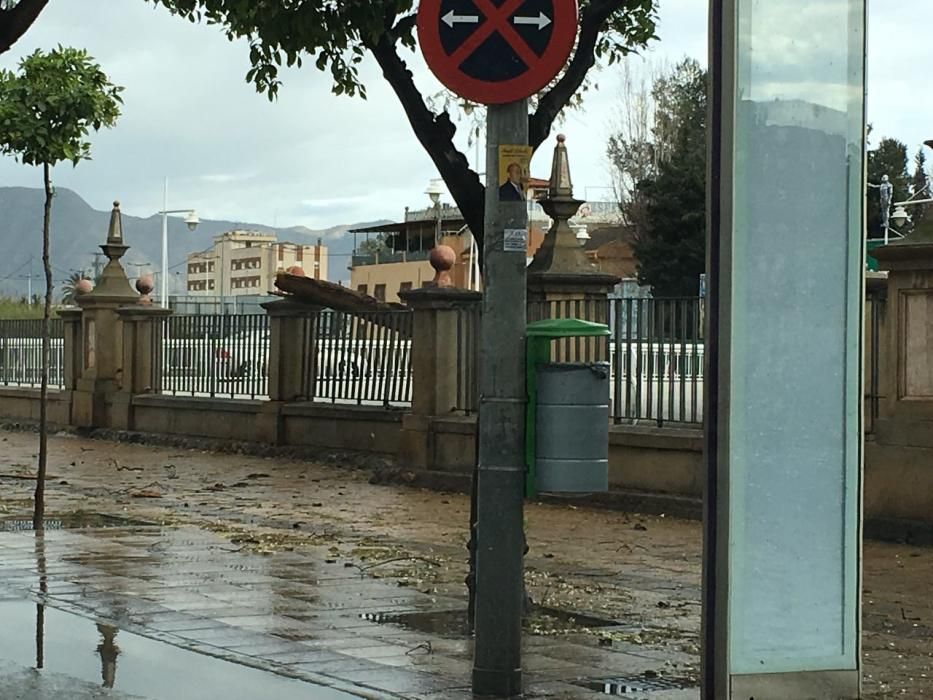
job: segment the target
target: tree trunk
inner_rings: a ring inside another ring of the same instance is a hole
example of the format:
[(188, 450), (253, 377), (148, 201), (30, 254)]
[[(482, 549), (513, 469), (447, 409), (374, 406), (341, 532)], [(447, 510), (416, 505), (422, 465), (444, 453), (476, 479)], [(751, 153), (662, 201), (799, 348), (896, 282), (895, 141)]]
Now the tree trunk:
[(53, 293), (53, 282), (49, 251), (50, 247), (50, 224), (53, 193), (50, 178), (50, 166), (46, 163), (43, 167), (45, 194), (45, 203), (43, 227), (43, 262), (46, 284), (42, 331), (42, 347), (41, 370), (38, 467), (34, 503), (33, 528), (38, 532), (44, 530), (45, 494), (45, 485), (48, 456), (48, 389), (50, 369), (50, 340), (51, 312)]

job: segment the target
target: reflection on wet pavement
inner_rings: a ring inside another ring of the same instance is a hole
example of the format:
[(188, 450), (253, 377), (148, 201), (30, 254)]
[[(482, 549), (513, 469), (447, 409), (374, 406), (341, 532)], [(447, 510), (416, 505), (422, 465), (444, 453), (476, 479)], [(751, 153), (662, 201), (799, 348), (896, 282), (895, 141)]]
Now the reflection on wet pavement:
[[(154, 700), (250, 700), (267, 697), (279, 700), (305, 700), (312, 695), (323, 700), (336, 700), (353, 696), (330, 688), (314, 686), (188, 651), (130, 633), (46, 606), (36, 606), (31, 601), (15, 599), (0, 601), (0, 659), (4, 668), (35, 668), (34, 660), (41, 660), (40, 667), (60, 678), (67, 678)], [(15, 672), (0, 672), (0, 698), (13, 698), (23, 690)], [(27, 630), (32, 629), (41, 611), (45, 633), (37, 637), (35, 650)], [(61, 695), (62, 700), (71, 700), (71, 695)]]

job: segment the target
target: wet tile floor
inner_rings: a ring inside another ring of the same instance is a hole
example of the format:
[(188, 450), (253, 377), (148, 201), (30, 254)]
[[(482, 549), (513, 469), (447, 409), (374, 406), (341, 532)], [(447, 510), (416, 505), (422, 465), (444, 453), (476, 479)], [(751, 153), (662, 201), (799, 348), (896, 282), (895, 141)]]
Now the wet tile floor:
[[(429, 625), (386, 624), (375, 620), (393, 616), (456, 617), (463, 608), (463, 600), (397, 586), (397, 581), (374, 579), (323, 553), (281, 551), (266, 555), (240, 551), (220, 535), (192, 527), (135, 526), (52, 530), (38, 538), (28, 531), (0, 532), (0, 630), (0, 661), (26, 666), (34, 663), (37, 602), (44, 602), (46, 669), (89, 681), (112, 675), (115, 689), (133, 696), (183, 700), (188, 687), (196, 700), (267, 697), (288, 700), (293, 689), (315, 698), (355, 696), (417, 699), (468, 698), (472, 652), (471, 641), (457, 631)], [(601, 695), (592, 679), (619, 677), (649, 678), (664, 672), (672, 659), (647, 649), (605, 650), (573, 643), (572, 636), (542, 637), (525, 635), (526, 695), (588, 699)], [(639, 693), (634, 685), (624, 696), (663, 700), (699, 697), (696, 690)], [(215, 686), (215, 677), (232, 681), (246, 673), (257, 673), (270, 686), (260, 694), (249, 691), (251, 679)], [(194, 673), (205, 679), (190, 687), (183, 681)], [(280, 691), (275, 683), (294, 684)]]

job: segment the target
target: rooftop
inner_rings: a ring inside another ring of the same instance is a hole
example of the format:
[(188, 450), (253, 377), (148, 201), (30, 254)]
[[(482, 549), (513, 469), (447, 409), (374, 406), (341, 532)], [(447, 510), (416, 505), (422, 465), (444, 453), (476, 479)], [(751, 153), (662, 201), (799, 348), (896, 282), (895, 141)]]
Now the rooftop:
[(214, 242), (231, 241), (268, 242), (273, 244), (278, 240), (275, 234), (249, 230), (231, 230), (214, 237)]

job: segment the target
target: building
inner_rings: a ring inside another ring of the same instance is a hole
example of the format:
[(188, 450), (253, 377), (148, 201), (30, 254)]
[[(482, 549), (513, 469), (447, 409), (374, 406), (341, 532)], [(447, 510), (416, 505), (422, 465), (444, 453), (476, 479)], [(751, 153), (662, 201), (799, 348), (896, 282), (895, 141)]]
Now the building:
[(276, 274), (295, 266), (301, 267), (308, 277), (326, 280), (328, 272), (328, 250), (319, 240), (316, 245), (304, 245), (287, 242), (279, 242), (276, 235), (251, 231), (234, 230), (215, 237), (212, 248), (206, 251), (190, 254), (187, 260), (187, 293), (191, 296), (213, 296), (217, 297), (263, 295), (273, 291)]
[[(386, 302), (399, 302), (399, 291), (425, 286), (435, 276), (427, 258), (437, 239), (455, 250), (457, 261), (451, 275), (454, 286), (466, 289), (481, 289), (481, 283), (473, 237), (458, 207), (444, 204), (437, 208), (431, 207), (419, 210), (406, 209), (404, 220), (400, 222), (354, 230), (354, 252), (351, 264), (351, 288)], [(631, 251), (629, 231), (622, 225), (619, 206), (613, 202), (595, 202), (582, 205), (578, 214), (569, 223), (580, 233), (581, 245), (586, 245), (588, 255), (601, 270), (625, 277), (634, 277), (634, 260)], [(543, 241), (552, 221), (536, 201), (547, 195), (548, 180), (531, 179), (529, 190), (529, 233), (526, 253), (529, 263)]]

